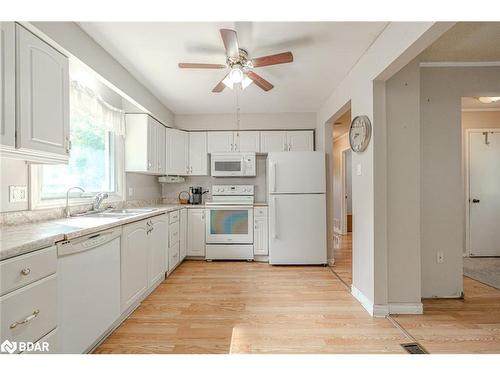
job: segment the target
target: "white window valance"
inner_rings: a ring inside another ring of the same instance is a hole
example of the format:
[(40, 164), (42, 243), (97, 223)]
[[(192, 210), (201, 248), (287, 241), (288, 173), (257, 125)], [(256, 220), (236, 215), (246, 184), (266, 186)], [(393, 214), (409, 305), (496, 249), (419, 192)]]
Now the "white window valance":
[(120, 136), (125, 136), (125, 112), (122, 110), (110, 105), (91, 89), (81, 84), (77, 80), (72, 80), (70, 88), (70, 101), (71, 111), (81, 116), (89, 117), (94, 124), (103, 128)]

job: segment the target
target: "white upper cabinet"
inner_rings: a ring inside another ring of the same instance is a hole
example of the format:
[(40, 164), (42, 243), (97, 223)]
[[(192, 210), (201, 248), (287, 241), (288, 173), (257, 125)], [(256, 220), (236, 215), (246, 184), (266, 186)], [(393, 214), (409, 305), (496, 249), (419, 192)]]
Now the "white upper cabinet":
[(291, 151), (314, 151), (314, 134), (312, 130), (307, 130), (303, 131), (260, 131), (260, 151), (261, 153)]
[(17, 106), (17, 130), (16, 147), (54, 155), (63, 155), (62, 160), (67, 160), (69, 153), (69, 70), (67, 57), (21, 26), (16, 24), (16, 45)]
[(188, 175), (208, 175), (208, 164), (207, 141), (207, 132), (189, 132), (189, 168)]
[(166, 128), (160, 123), (152, 117), (146, 114), (126, 114), (125, 160), (125, 170), (128, 172), (133, 172), (153, 174), (165, 174), (165, 156), (166, 152), (165, 147), (165, 136)]
[(15, 28), (13, 22), (0, 22), (0, 140), (1, 144), (6, 146), (15, 147)]
[(234, 133), (234, 142), (236, 147), (236, 151), (241, 152), (251, 152), (260, 153), (260, 131), (241, 131)]
[(314, 151), (314, 142), (313, 131), (288, 131), (287, 134), (288, 151)]
[(227, 152), (236, 152), (234, 140), (233, 131), (215, 131), (213, 132), (208, 132), (208, 153)]
[(278, 152), (287, 151), (287, 138), (286, 131), (260, 131), (260, 152), (264, 153), (273, 152)]
[(180, 130), (167, 128), (166, 131), (166, 174), (173, 175), (187, 175), (189, 171), (189, 133)]

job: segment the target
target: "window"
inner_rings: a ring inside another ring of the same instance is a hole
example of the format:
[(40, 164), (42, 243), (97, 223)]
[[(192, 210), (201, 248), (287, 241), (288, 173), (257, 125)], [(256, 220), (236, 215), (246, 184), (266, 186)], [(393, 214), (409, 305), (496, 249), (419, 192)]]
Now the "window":
[(119, 123), (118, 130), (123, 126), (123, 113), (109, 106), (99, 97), (87, 88), (80, 86), (77, 82), (72, 82), (70, 106), (70, 129), (71, 151), (68, 165), (41, 165), (32, 167), (32, 208), (54, 207), (65, 204), (66, 191), (71, 187), (78, 186), (83, 188), (86, 194), (82, 195), (77, 189), (71, 193), (73, 204), (81, 204), (88, 203), (97, 192), (106, 192), (110, 194), (110, 200), (122, 200), (123, 173), (123, 139), (116, 129), (116, 123)]

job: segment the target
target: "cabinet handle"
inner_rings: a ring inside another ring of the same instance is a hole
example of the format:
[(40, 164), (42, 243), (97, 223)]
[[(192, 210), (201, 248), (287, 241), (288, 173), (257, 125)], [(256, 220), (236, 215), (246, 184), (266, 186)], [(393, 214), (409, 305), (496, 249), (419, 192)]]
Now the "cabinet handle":
[(20, 325), (26, 324), (35, 318), (39, 315), (40, 311), (39, 309), (36, 309), (32, 314), (26, 317), (21, 321), (17, 321), (13, 323), (10, 325), (10, 329), (13, 329)]
[(21, 270), (21, 274), (24, 276), (25, 276), (29, 275), (31, 271), (30, 268), (25, 268)]

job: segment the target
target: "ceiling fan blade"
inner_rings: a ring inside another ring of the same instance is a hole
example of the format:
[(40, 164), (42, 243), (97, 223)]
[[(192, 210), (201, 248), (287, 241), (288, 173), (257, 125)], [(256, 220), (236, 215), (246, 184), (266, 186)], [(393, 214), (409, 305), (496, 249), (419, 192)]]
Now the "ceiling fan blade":
[(223, 91), (226, 86), (223, 82), (227, 75), (213, 88), (212, 92), (215, 93), (219, 93)]
[(265, 91), (267, 91), (271, 90), (274, 86), (269, 82), (263, 78), (259, 75), (251, 71), (250, 70), (247, 74), (247, 75), (255, 84)]
[(293, 54), (290, 52), (283, 52), (285, 53), (280, 53), (278, 54), (265, 56), (256, 58), (252, 60), (252, 63), (254, 67), (260, 67), (279, 64), (288, 63), (293, 62)]
[(220, 29), (220, 33), (226, 50), (226, 55), (229, 57), (234, 58), (238, 58), (239, 56), (239, 48), (237, 35), (236, 31), (228, 29)]
[(180, 63), (178, 64), (179, 68), (201, 69), (221, 69), (226, 68), (226, 65), (222, 64), (214, 64), (196, 63)]

